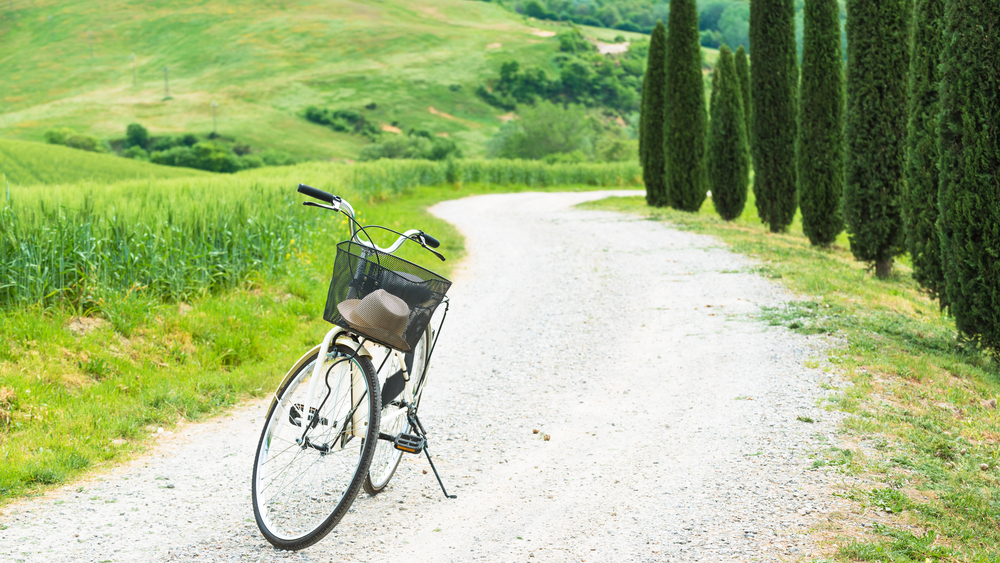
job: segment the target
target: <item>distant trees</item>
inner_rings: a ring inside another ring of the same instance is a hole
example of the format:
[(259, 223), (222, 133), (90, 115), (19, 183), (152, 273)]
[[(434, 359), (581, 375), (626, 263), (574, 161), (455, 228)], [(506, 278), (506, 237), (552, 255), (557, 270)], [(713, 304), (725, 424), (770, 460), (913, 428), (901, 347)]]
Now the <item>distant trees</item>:
[(126, 139), (125, 146), (126, 148), (135, 147), (146, 148), (149, 143), (149, 132), (145, 127), (137, 123), (132, 123), (127, 126), (126, 131)]
[(940, 231), (947, 297), (959, 330), (992, 350), (994, 356), (1000, 356), (1000, 189), (1000, 134), (997, 127), (1000, 114), (1000, 47), (995, 31), (1000, 29), (1000, 3), (995, 0), (947, 0), (945, 5), (944, 48), (941, 60), (940, 119)]
[(641, 97), (639, 91), (644, 75), (644, 64), (647, 54), (647, 45), (644, 41), (631, 45), (625, 53), (617, 55), (602, 55), (575, 27), (558, 34), (559, 52), (553, 59), (559, 70), (558, 76), (550, 76), (547, 71), (537, 67), (527, 67), (513, 59), (502, 64), (499, 77), (476, 89), (477, 95), (491, 105), (506, 110), (514, 110), (519, 104), (532, 104), (539, 100), (579, 104), (589, 107), (603, 107), (624, 115), (640, 110)]
[(707, 119), (704, 96), (704, 84), (701, 69), (701, 49), (699, 41), (697, 24), (698, 18), (695, 0), (673, 0), (670, 4), (670, 15), (668, 23), (666, 58), (666, 90), (665, 148), (666, 166), (666, 196), (671, 206), (682, 210), (694, 212), (698, 210), (706, 197), (707, 185), (707, 171), (705, 153), (705, 138), (707, 126)]
[(852, 252), (858, 260), (874, 263), (876, 275), (882, 279), (890, 275), (894, 256), (903, 251), (903, 230), (900, 201), (903, 194), (907, 108), (907, 73), (909, 65), (909, 11), (912, 0), (847, 0), (848, 71), (847, 75), (846, 174), (844, 209)]
[(727, 221), (740, 217), (746, 203), (749, 178), (749, 151), (746, 141), (746, 128), (740, 84), (732, 54), (727, 46), (722, 45), (716, 67), (711, 107), (711, 121), (708, 144), (709, 174), (713, 205), (720, 216)]
[(664, 128), (666, 120), (665, 66), (666, 62), (666, 28), (662, 22), (658, 22), (652, 33), (642, 93), (642, 108), (640, 118), (639, 148), (648, 205), (661, 207), (669, 204), (665, 181), (666, 166), (664, 148)]
[(843, 109), (842, 56), (839, 5), (838, 0), (810, 0), (804, 7), (804, 38), (802, 55), (801, 94), (799, 109), (799, 142), (797, 154), (797, 178), (803, 230), (813, 245), (831, 245), (843, 228), (841, 208), (843, 193), (843, 162), (842, 117)]
[(944, 0), (917, 0), (915, 5), (913, 43), (909, 72), (909, 117), (907, 147), (906, 185), (902, 202), (906, 236), (906, 247), (910, 254), (914, 279), (938, 301), (943, 309), (948, 304), (943, 266), (941, 260), (941, 241), (938, 228), (939, 204), (938, 200), (939, 184), (938, 166), (940, 157), (937, 129), (940, 111), (939, 95), (940, 79), (938, 68), (944, 44)]
[(594, 125), (582, 106), (574, 105), (565, 107), (542, 100), (533, 106), (526, 106), (521, 109), (520, 119), (508, 121), (487, 146), (488, 154), (494, 157), (516, 159), (541, 159), (550, 155), (576, 153), (589, 154), (593, 149)]
[(752, 114), (751, 119), (751, 144), (754, 172), (754, 191), (759, 218), (774, 232), (784, 231), (792, 222), (797, 206), (796, 185), (795, 148), (797, 126), (796, 97), (798, 75), (793, 0), (754, 0), (750, 5), (750, 40), (753, 63), (750, 70)]

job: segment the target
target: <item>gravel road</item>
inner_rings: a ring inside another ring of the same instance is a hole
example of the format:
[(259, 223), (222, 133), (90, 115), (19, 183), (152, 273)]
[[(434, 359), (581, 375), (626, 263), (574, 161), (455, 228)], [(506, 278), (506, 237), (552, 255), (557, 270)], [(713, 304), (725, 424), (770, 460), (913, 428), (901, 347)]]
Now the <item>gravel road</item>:
[(807, 360), (822, 356), (823, 343), (759, 321), (760, 308), (785, 304), (792, 295), (752, 272), (754, 264), (708, 237), (676, 231), (663, 224), (622, 215), (573, 209), (576, 203), (626, 192), (494, 194), (446, 202), (431, 211), (458, 226), (466, 237), (469, 256), (456, 272), (451, 311), (439, 343), (421, 413), (431, 437), (430, 450), (455, 501), (444, 499), (423, 458), (407, 455), (388, 489), (376, 497), (359, 496), (353, 510), (325, 540), (301, 553), (279, 552), (264, 541), (254, 525), (249, 495), (251, 465), (266, 403), (247, 404), (222, 417), (166, 433), (149, 455), (45, 496), (6, 507), (0, 514), (0, 561), (281, 561), (304, 562), (351, 561), (793, 561), (817, 550), (807, 532), (822, 523), (839, 502), (829, 493), (833, 475), (811, 469), (811, 453), (836, 444), (836, 415), (819, 407), (831, 375), (805, 367)]

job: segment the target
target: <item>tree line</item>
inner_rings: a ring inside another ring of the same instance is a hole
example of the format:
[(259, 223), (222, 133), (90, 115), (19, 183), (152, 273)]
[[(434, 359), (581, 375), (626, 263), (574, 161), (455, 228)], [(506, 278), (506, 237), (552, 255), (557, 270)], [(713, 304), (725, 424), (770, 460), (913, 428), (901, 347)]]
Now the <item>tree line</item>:
[(804, 232), (814, 246), (830, 246), (845, 228), (853, 256), (873, 268), (878, 278), (890, 277), (895, 258), (909, 252), (916, 281), (952, 315), (962, 336), (998, 354), (1000, 348), (1000, 95), (1000, 45), (994, 34), (1000, 27), (1000, 0), (848, 0), (846, 6), (846, 65), (843, 54), (840, 5), (837, 0), (806, 0), (803, 7), (801, 70), (796, 50), (794, 0), (752, 0), (749, 12), (750, 65), (741, 46), (734, 55), (723, 45), (712, 78), (712, 92), (708, 110), (699, 74), (701, 61), (696, 0), (672, 0), (667, 27), (658, 22), (652, 34), (642, 92), (640, 128), (640, 156), (649, 204), (697, 212), (708, 190), (720, 217), (729, 221), (742, 214), (752, 168), (757, 214), (773, 233), (786, 231), (800, 208)]

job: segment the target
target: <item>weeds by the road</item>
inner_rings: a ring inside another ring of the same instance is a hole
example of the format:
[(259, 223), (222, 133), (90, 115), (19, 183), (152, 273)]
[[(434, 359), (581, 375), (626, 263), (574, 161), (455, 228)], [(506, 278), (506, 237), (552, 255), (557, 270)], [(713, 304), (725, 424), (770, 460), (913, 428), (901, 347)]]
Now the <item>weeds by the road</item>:
[(713, 235), (726, 242), (733, 250), (754, 258), (762, 275), (779, 280), (802, 297), (787, 308), (766, 311), (769, 321), (806, 334), (831, 334), (845, 343), (830, 353), (828, 363), (854, 383), (830, 400), (833, 407), (851, 414), (842, 428), (853, 449), (833, 449), (813, 466), (866, 475), (885, 484), (874, 489), (849, 491), (848, 495), (867, 510), (895, 514), (898, 526), (870, 525), (860, 536), (857, 529), (841, 530), (837, 560), (909, 562), (940, 561), (995, 561), (1000, 559), (1000, 430), (996, 399), (1000, 394), (999, 366), (986, 355), (958, 340), (953, 321), (939, 311), (937, 304), (921, 293), (903, 259), (888, 280), (879, 280), (851, 256), (844, 234), (829, 250), (810, 246), (797, 219), (788, 234), (772, 234), (756, 220), (752, 199), (740, 219), (726, 224), (715, 215), (709, 202), (696, 214), (647, 207), (643, 198), (614, 198), (584, 206), (643, 215), (688, 230)]

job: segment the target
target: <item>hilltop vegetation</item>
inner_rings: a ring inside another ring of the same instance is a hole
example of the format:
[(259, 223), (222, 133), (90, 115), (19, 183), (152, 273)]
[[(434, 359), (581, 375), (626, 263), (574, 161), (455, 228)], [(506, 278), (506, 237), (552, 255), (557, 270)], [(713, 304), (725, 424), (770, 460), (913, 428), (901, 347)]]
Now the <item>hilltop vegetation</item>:
[(6, 140), (0, 139), (0, 172), (9, 183), (16, 185), (51, 184), (67, 184), (81, 182), (112, 182), (137, 179), (160, 179), (201, 176), (205, 174), (195, 170), (162, 166), (64, 147), (32, 142)]
[[(484, 154), (485, 143), (502, 123), (498, 110), (475, 96), (475, 89), (507, 59), (559, 73), (553, 59), (559, 45), (554, 33), (566, 27), (546, 22), (530, 22), (494, 4), (464, 0), (388, 0), (375, 4), (340, 1), (280, 0), (256, 3), (251, 11), (235, 0), (152, 2), (106, 1), (99, 3), (64, 0), (41, 6), (26, 0), (0, 4), (0, 75), (5, 77), (4, 107), (0, 110), (0, 136), (40, 142), (46, 130), (63, 127), (102, 139), (116, 138), (128, 123), (143, 123), (154, 136), (212, 132), (212, 101), (217, 103), (218, 132), (260, 149), (280, 149), (300, 159), (356, 158), (368, 137), (312, 123), (303, 116), (307, 107), (362, 111), (366, 120), (380, 129), (395, 122), (399, 129), (423, 131), (453, 139), (468, 157)], [(165, 90), (165, 66), (169, 80), (169, 99)], [(636, 34), (617, 32), (632, 40)]]

